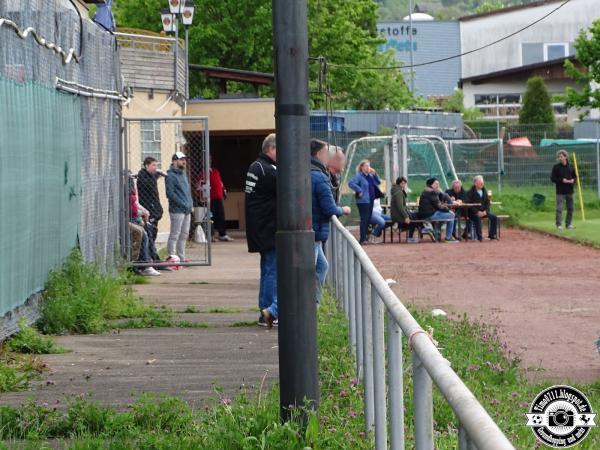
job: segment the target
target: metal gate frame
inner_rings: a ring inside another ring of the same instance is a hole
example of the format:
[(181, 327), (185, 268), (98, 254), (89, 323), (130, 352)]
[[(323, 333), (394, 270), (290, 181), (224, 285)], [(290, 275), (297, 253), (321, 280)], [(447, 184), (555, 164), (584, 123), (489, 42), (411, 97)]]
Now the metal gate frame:
[(200, 226), (204, 229), (206, 240), (205, 258), (201, 261), (152, 263), (131, 262), (131, 239), (129, 229), (130, 208), (128, 194), (127, 195), (130, 169), (129, 164), (130, 153), (129, 144), (129, 124), (133, 122), (152, 121), (180, 123), (189, 122), (204, 122), (202, 164), (205, 170), (210, 168), (210, 132), (208, 122), (208, 116), (182, 116), (178, 117), (168, 116), (134, 116), (121, 118), (121, 132), (119, 169), (120, 191), (120, 232), (121, 254), (131, 267), (141, 268), (148, 267), (169, 267), (178, 266), (182, 267), (203, 266), (212, 266), (212, 226), (210, 198), (210, 177), (206, 175), (203, 190), (205, 201), (205, 213), (201, 220), (195, 220), (193, 211), (191, 225)]

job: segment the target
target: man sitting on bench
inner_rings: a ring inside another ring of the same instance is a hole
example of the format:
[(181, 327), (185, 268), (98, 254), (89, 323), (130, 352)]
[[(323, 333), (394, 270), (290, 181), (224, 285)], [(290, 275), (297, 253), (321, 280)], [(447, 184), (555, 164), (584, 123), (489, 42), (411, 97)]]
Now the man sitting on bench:
[(431, 221), (436, 229), (438, 237), (441, 236), (441, 226), (444, 221), (446, 224), (446, 230), (445, 243), (457, 243), (458, 241), (453, 238), (454, 222), (455, 215), (449, 209), (447, 205), (451, 200), (447, 195), (440, 190), (439, 181), (435, 178), (431, 178), (426, 181), (426, 187), (420, 197), (418, 213), (418, 217), (423, 220)]
[(484, 185), (484, 180), (482, 175), (474, 176), (472, 188), (467, 192), (466, 197), (467, 203), (475, 203), (479, 206), (470, 207), (468, 211), (469, 219), (474, 229), (477, 238), (480, 242), (483, 240), (482, 231), (482, 218), (488, 218), (489, 224), (489, 233), (488, 235), (490, 240), (497, 240), (497, 217), (490, 212), (490, 199), (487, 191)]
[(413, 238), (416, 225), (411, 221), (416, 219), (416, 215), (408, 210), (407, 205), (407, 191), (406, 193), (407, 179), (404, 177), (398, 177), (395, 184), (391, 189), (391, 200), (390, 204), (391, 214), (391, 220), (398, 224), (399, 231), (408, 229), (408, 233), (407, 242), (412, 243), (418, 243), (418, 238)]
[[(464, 189), (460, 180), (454, 180), (452, 183), (451, 188), (445, 192), (451, 199), (453, 203), (461, 202), (462, 203), (466, 203), (466, 192)], [(468, 220), (468, 211), (463, 208), (459, 208), (455, 210), (454, 238), (458, 238), (460, 231), (459, 226), (459, 217), (465, 219), (465, 224)], [(468, 231), (466, 227), (461, 237), (466, 240)]]

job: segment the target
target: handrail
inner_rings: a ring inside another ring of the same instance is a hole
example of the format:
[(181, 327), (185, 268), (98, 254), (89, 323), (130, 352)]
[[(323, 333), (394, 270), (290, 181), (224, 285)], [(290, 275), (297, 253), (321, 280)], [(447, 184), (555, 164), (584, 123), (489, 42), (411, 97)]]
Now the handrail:
[(176, 40), (175, 38), (167, 37), (155, 36), (139, 34), (128, 33), (118, 32), (113, 33), (117, 38), (121, 37), (134, 38), (130, 40), (137, 40), (141, 41), (148, 40), (164, 42), (175, 42)]
[[(422, 328), (394, 293), (355, 238), (341, 223), (337, 218), (332, 217), (332, 235), (328, 245), (332, 260), (332, 271), (330, 279), (337, 293), (341, 295), (347, 315), (357, 322), (351, 324), (351, 340), (353, 344), (358, 343), (359, 365), (364, 364), (365, 396), (374, 395), (368, 390), (374, 390), (379, 404), (382, 386), (376, 386), (379, 378), (385, 393), (385, 378), (375, 372), (382, 370), (383, 342), (382, 320), (376, 310), (382, 302), (389, 316), (409, 340), (409, 346), (412, 350), (415, 393), (415, 415), (416, 449), (433, 449), (433, 425), (422, 423), (428, 416), (433, 421), (432, 412), (431, 387), (429, 383), (429, 399), (425, 398), (427, 391), (427, 375), (431, 378), (460, 421), (459, 448), (473, 448), (473, 444), (480, 450), (509, 450), (514, 448), (487, 412), (451, 367), (449, 362), (442, 356), (430, 337)], [(385, 396), (383, 406), (375, 404), (375, 415), (376, 449), (387, 448), (387, 426), (385, 422)], [(373, 400), (365, 399), (365, 415), (367, 423), (372, 416)], [(356, 326), (362, 322), (362, 332), (365, 337), (356, 336)], [(371, 290), (373, 311), (369, 300), (362, 297)], [(393, 443), (391, 448), (404, 448), (404, 444)], [(390, 415), (399, 405), (390, 405)], [(417, 377), (418, 369), (427, 374)], [(390, 359), (389, 367), (399, 363)], [(376, 343), (379, 332), (382, 342)], [(377, 407), (384, 409), (378, 415)], [(422, 390), (417, 392), (417, 382)], [(369, 341), (373, 332), (373, 342)], [(395, 427), (392, 423), (392, 436)]]

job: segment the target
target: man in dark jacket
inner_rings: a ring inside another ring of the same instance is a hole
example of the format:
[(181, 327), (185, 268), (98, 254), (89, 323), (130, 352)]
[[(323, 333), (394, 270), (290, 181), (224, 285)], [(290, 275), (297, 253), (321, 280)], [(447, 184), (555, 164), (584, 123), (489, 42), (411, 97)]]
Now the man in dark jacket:
[(177, 151), (172, 158), (172, 164), (167, 172), (166, 185), (166, 193), (169, 203), (169, 211), (171, 224), (167, 247), (169, 256), (177, 255), (182, 262), (186, 262), (185, 253), (185, 246), (189, 233), (193, 204), (190, 186), (185, 171), (187, 158), (184, 153)]
[(574, 185), (576, 181), (576, 174), (574, 168), (569, 164), (567, 151), (563, 150), (558, 150), (557, 155), (558, 163), (552, 167), (551, 181), (556, 184), (556, 225), (558, 229), (562, 229), (562, 218), (563, 204), (566, 200), (567, 208), (566, 222), (565, 224), (567, 229), (572, 229), (573, 203), (573, 197)]
[[(466, 192), (464, 189), (460, 180), (454, 180), (452, 184), (450, 189), (446, 190), (445, 194), (451, 199), (452, 203), (466, 203)], [(454, 235), (457, 239), (460, 232), (458, 228), (459, 216), (466, 220), (468, 217), (468, 211), (464, 208), (458, 208), (454, 211), (455, 213), (455, 222)], [(463, 234), (463, 239), (467, 239), (466, 238), (467, 231), (466, 228)]]
[(329, 236), (330, 220), (332, 216), (340, 216), (344, 214), (348, 215), (351, 211), (348, 206), (341, 207), (337, 206), (331, 188), (329, 173), (327, 169), (327, 165), (330, 160), (330, 149), (334, 149), (332, 153), (336, 151), (335, 147), (329, 147), (327, 143), (322, 141), (313, 139), (310, 146), (311, 162), (312, 210), (312, 220), (313, 230), (315, 234), (315, 255), (317, 280), (316, 301), (320, 302), (322, 287), (324, 284), (329, 266), (328, 262), (323, 251), (323, 245), (327, 240)]
[(158, 229), (158, 224), (163, 214), (163, 209), (161, 205), (158, 191), (157, 180), (160, 174), (157, 169), (157, 160), (152, 157), (146, 157), (143, 163), (143, 167), (138, 173), (137, 178), (138, 200), (141, 205), (149, 212), (149, 218), (145, 227), (149, 240), (149, 245), (150, 257), (155, 261), (161, 261), (157, 253), (155, 245)]
[(477, 206), (471, 207), (468, 210), (469, 219), (475, 231), (476, 237), (480, 242), (483, 240), (482, 231), (482, 218), (488, 218), (489, 226), (489, 232), (488, 236), (490, 240), (497, 240), (497, 217), (490, 212), (490, 199), (487, 191), (484, 185), (484, 181), (483, 176), (479, 175), (473, 178), (473, 186), (466, 194), (466, 203), (478, 204)]
[(252, 253), (260, 253), (260, 283), (258, 301), (260, 312), (259, 325), (272, 327), (278, 318), (277, 297), (277, 265), (275, 243), (275, 236), (277, 225), (277, 198), (276, 143), (276, 134), (269, 134), (263, 142), (261, 154), (249, 167), (246, 177), (245, 188), (245, 206), (246, 232), (248, 251)]
[(446, 224), (446, 230), (445, 243), (454, 243), (458, 242), (453, 238), (454, 222), (454, 215), (449, 209), (447, 205), (442, 202), (442, 198), (448, 200), (447, 196), (440, 190), (439, 181), (435, 178), (431, 178), (426, 181), (426, 189), (421, 193), (419, 204), (418, 217), (423, 220), (431, 220), (436, 221), (435, 225), (438, 236), (441, 236), (441, 226), (444, 221)]
[(390, 205), (392, 221), (396, 222), (401, 230), (408, 228), (408, 242), (415, 243), (419, 241), (414, 238), (415, 223), (410, 222), (417, 217), (407, 209), (407, 193), (406, 191), (407, 181), (406, 177), (398, 177), (395, 184), (391, 189), (391, 200)]
[(346, 161), (346, 157), (342, 147), (331, 147), (335, 149), (335, 153), (332, 155), (328, 165), (327, 166), (329, 172), (332, 189), (333, 196), (336, 203), (339, 203), (340, 199), (340, 191), (341, 177), (345, 167)]

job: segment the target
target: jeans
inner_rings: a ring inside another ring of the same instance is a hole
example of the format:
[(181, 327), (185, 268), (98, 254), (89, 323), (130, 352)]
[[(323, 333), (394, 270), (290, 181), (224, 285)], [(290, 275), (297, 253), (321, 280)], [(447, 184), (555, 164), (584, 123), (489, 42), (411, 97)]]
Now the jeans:
[(556, 226), (560, 226), (562, 223), (563, 204), (566, 199), (567, 210), (566, 221), (566, 226), (570, 226), (572, 222), (573, 210), (573, 194), (556, 194)]
[(276, 250), (273, 249), (266, 252), (262, 252), (260, 255), (260, 278), (258, 302), (260, 310), (268, 309), (271, 314), (274, 318), (278, 318), (277, 287), (277, 265)]
[(372, 232), (373, 236), (377, 237), (381, 236), (382, 232), (385, 227), (386, 221), (390, 221), (391, 219), (390, 217), (384, 214), (380, 214), (372, 213), (371, 215), (370, 224), (375, 225), (375, 227)]
[(368, 204), (364, 203), (358, 203), (357, 206), (359, 211), (360, 217), (360, 237), (359, 242), (362, 243), (368, 241), (368, 228), (371, 218), (373, 206), (372, 202)]
[[(470, 221), (471, 225), (474, 229), (475, 233), (477, 239), (481, 241), (483, 239), (482, 230), (482, 218), (477, 215), (470, 215)], [(486, 217), (488, 218), (489, 226), (489, 232), (488, 236), (491, 238), (497, 238), (497, 218), (494, 214), (488, 213)]]
[(189, 233), (190, 228), (191, 216), (190, 214), (175, 213), (171, 213), (170, 218), (171, 224), (167, 247), (169, 255), (177, 255), (183, 261), (185, 258), (185, 248)]
[(211, 204), (210, 204), (212, 216), (214, 223), (214, 227), (218, 232), (220, 237), (226, 236), (226, 225), (224, 207), (223, 199), (219, 200), (211, 200)]
[(317, 279), (316, 290), (316, 302), (319, 303), (322, 296), (322, 288), (325, 283), (329, 267), (329, 264), (324, 253), (323, 248), (323, 242), (315, 242), (315, 253), (316, 275)]
[(132, 238), (132, 249), (131, 256), (133, 261), (142, 262), (150, 262), (149, 242), (149, 238), (147, 233), (144, 228), (140, 225), (135, 223), (130, 223), (129, 226)]
[(158, 220), (152, 219), (146, 223), (144, 228), (148, 236), (148, 246), (150, 257), (153, 261), (159, 261), (160, 259), (156, 249), (155, 243), (158, 231)]
[[(436, 211), (433, 215), (425, 220), (446, 220), (446, 234), (445, 239), (448, 240), (452, 239), (454, 227), (454, 214), (450, 212), (442, 211)], [(435, 226), (437, 230), (439, 236), (441, 235), (441, 231), (442, 223), (436, 223)]]

